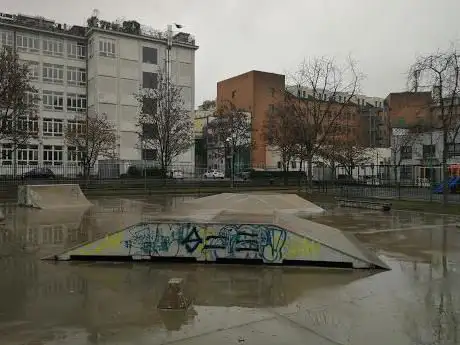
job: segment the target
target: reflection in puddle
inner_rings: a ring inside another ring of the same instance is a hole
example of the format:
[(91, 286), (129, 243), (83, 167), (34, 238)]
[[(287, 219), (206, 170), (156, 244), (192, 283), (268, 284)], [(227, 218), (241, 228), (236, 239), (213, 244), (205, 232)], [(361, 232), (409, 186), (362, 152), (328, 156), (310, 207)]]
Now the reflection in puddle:
[[(459, 221), (457, 217), (394, 211), (388, 214), (367, 210), (334, 209), (321, 216), (315, 216), (313, 220), (348, 231), (358, 232), (358, 237), (369, 246), (385, 254), (393, 270), (373, 275), (368, 271), (340, 271), (285, 267), (241, 266), (187, 264), (43, 262), (39, 258), (100, 237), (172, 207), (184, 197), (151, 199), (152, 205), (140, 200), (113, 199), (95, 200), (95, 206), (88, 209), (54, 212), (6, 207), (7, 218), (0, 226), (0, 344), (159, 344), (194, 337), (194, 344), (211, 343), (237, 343), (241, 337), (258, 336), (267, 344), (282, 343), (273, 335), (274, 329), (288, 344), (317, 343), (368, 344), (371, 336), (374, 344), (457, 344), (459, 337), (458, 331), (460, 303), (459, 289), (460, 233), (453, 224)], [(155, 308), (169, 279), (175, 277), (184, 278), (186, 292), (194, 301), (193, 308), (185, 312), (160, 312)]]

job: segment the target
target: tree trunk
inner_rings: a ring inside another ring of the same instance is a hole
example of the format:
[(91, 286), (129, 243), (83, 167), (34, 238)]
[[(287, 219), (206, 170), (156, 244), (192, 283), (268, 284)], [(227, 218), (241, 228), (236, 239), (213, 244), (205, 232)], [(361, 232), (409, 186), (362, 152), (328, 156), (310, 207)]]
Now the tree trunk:
[(447, 168), (448, 152), (448, 132), (444, 125), (443, 134), (443, 145), (442, 158), (443, 184), (443, 204), (447, 206), (448, 200), (449, 188), (448, 184), (449, 176), (449, 172)]
[(393, 173), (395, 181), (395, 183), (397, 190), (397, 195), (399, 199), (400, 197), (400, 178), (398, 178), (398, 167), (399, 166), (395, 165), (393, 167)]
[(309, 154), (308, 155), (306, 158), (306, 161), (308, 165), (307, 168), (307, 184), (306, 188), (308, 192), (311, 192), (313, 188), (313, 168), (312, 170), (313, 155)]

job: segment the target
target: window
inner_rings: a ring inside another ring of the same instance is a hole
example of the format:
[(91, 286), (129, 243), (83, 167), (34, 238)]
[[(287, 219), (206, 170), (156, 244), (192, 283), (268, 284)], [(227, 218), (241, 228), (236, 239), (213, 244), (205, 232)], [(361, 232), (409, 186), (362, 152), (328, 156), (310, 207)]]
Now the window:
[(296, 161), (291, 161), (291, 168), (294, 169), (296, 168)]
[(43, 63), (43, 82), (62, 84), (64, 80), (64, 67), (63, 65), (59, 65), (49, 64), (45, 63), (44, 65)]
[(423, 145), (423, 158), (425, 159), (430, 158), (434, 158), (435, 156), (435, 145)]
[(277, 168), (280, 169), (281, 169), (282, 165), (280, 161), (278, 161), (277, 164)]
[(99, 42), (99, 55), (102, 56), (111, 57), (115, 57), (115, 40), (109, 39), (100, 39)]
[(2, 144), (1, 149), (1, 161), (2, 165), (12, 165), (12, 152), (13, 152), (11, 144)]
[(145, 114), (154, 115), (152, 114), (157, 114), (157, 101), (154, 99), (150, 98), (146, 98), (143, 100), (142, 107), (142, 113)]
[(82, 161), (83, 157), (83, 153), (80, 151), (75, 147), (68, 147), (67, 150), (67, 161), (70, 162), (79, 163)]
[(62, 92), (48, 91), (44, 90), (42, 99), (44, 108), (46, 110), (51, 110), (62, 111), (63, 109), (63, 101), (64, 97)]
[(68, 94), (67, 97), (67, 111), (78, 112), (85, 112), (87, 107), (86, 99), (86, 95), (76, 94)]
[(33, 104), (38, 106), (38, 103), (40, 99), (38, 93), (39, 92), (34, 92), (26, 91), (25, 94), (25, 103), (29, 105), (29, 104)]
[(401, 159), (412, 159), (412, 147), (410, 146), (402, 146), (401, 149)]
[(69, 120), (67, 124), (67, 131), (70, 132), (77, 133), (75, 134), (80, 134), (84, 133), (85, 123), (84, 121)]
[(303, 98), (307, 97), (306, 96), (306, 91), (304, 90), (303, 89), (302, 94)]
[(148, 72), (143, 72), (143, 88), (147, 88), (156, 89), (158, 85), (157, 75), (156, 73)]
[(17, 33), (16, 38), (16, 43), (17, 49), (18, 51), (27, 52), (39, 52), (39, 38), (34, 36), (22, 34)]
[(68, 43), (67, 44), (67, 54), (68, 58), (81, 59), (85, 59), (86, 57), (86, 46), (82, 43), (70, 42)]
[(451, 157), (455, 157), (460, 156), (460, 143), (449, 143), (451, 144), (447, 144), (448, 152), (448, 156)]
[(10, 31), (0, 30), (0, 48), (3, 46), (13, 47), (13, 32)]
[(18, 130), (19, 132), (28, 133), (32, 135), (38, 135), (39, 130), (38, 125), (38, 118), (36, 117), (20, 117), (17, 122)]
[(400, 171), (400, 179), (412, 179), (412, 166), (406, 165), (402, 165)]
[(63, 120), (61, 119), (44, 118), (43, 121), (43, 136), (47, 136), (62, 137), (63, 135)]
[(143, 62), (146, 63), (153, 64), (157, 64), (158, 62), (158, 58), (157, 49), (155, 48), (147, 47), (143, 47)]
[(342, 96), (339, 96), (339, 102), (342, 102)]
[(62, 146), (50, 145), (45, 145), (43, 148), (43, 161), (45, 165), (62, 165), (63, 153), (63, 148)]
[(157, 132), (155, 125), (147, 123), (143, 123), (142, 126), (142, 138), (147, 139), (154, 139), (158, 137)]
[(39, 78), (39, 72), (40, 66), (39, 62), (31, 61), (27, 61), (26, 60), (25, 65), (26, 63), (29, 69), (29, 74), (30, 80), (38, 80)]
[(38, 145), (19, 145), (17, 151), (17, 159), (18, 165), (38, 165)]
[(43, 52), (45, 55), (58, 56), (63, 56), (63, 41), (51, 39), (44, 39), (43, 42)]
[(157, 150), (155, 149), (142, 149), (142, 160), (157, 160)]
[(80, 68), (68, 66), (67, 69), (67, 81), (68, 85), (79, 86), (85, 86), (86, 84), (86, 70), (82, 68)]

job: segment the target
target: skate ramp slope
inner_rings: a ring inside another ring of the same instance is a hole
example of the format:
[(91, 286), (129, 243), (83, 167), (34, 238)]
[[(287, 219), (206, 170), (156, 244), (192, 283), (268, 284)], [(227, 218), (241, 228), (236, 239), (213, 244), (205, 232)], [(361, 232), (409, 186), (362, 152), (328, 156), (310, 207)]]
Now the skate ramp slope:
[(386, 264), (351, 236), (345, 235), (339, 230), (290, 215), (281, 213), (260, 215), (223, 211), (211, 219), (204, 221), (203, 218), (176, 219), (169, 217), (159, 217), (148, 222), (139, 223), (90, 243), (83, 244), (51, 258), (59, 260), (94, 260), (112, 258), (116, 260), (178, 260), (198, 262), (225, 262), (274, 264), (320, 266), (343, 268), (374, 268), (389, 269)]
[(87, 199), (81, 190), (79, 184), (51, 184), (47, 185), (23, 185), (18, 187), (18, 204), (21, 206), (25, 206), (43, 209), (54, 209), (66, 207), (86, 207), (92, 205)]
[(269, 193), (223, 193), (215, 195), (199, 198), (184, 202), (178, 206), (175, 212), (185, 214), (210, 213), (218, 213), (222, 211), (227, 211), (243, 213), (272, 214), (275, 212), (279, 212), (301, 216), (305, 216), (324, 212), (324, 209), (311, 202), (304, 199), (295, 194)]

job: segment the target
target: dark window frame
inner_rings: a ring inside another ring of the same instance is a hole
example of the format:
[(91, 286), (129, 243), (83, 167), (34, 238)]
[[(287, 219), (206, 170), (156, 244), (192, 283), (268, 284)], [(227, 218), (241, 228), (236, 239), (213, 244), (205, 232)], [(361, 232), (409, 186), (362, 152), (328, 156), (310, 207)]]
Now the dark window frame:
[(142, 59), (143, 63), (145, 63), (157, 65), (158, 63), (158, 49), (153, 47), (149, 47), (143, 46), (142, 53)]

